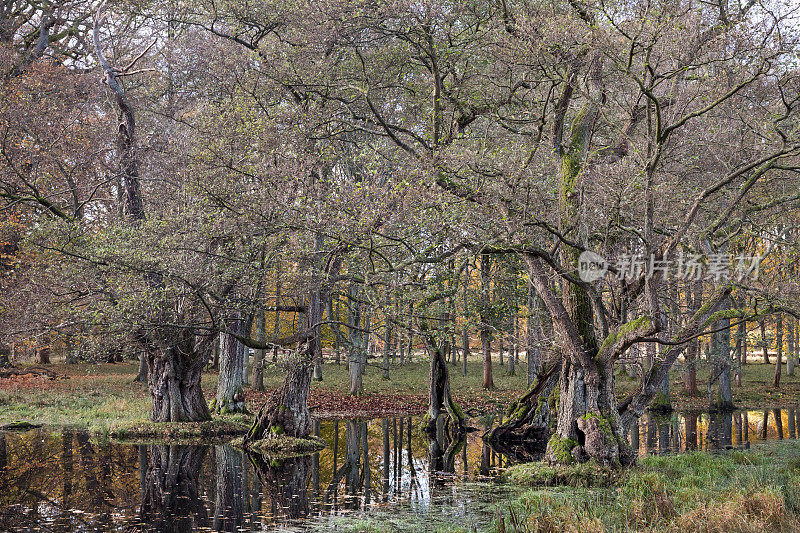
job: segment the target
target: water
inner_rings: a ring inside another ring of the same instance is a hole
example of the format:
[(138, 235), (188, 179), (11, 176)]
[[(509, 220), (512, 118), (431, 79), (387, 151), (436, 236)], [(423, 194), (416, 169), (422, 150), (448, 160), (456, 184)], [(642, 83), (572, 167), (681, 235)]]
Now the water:
[[(415, 431), (409, 431), (419, 420), (407, 417), (370, 420), (318, 421), (314, 430), (329, 442), (328, 448), (311, 456), (275, 462), (248, 455), (228, 445), (138, 445), (91, 439), (87, 434), (72, 430), (0, 433), (0, 530), (82, 531), (113, 530), (188, 531), (201, 530), (244, 531), (346, 528), (352, 521), (370, 518), (397, 529), (430, 528), (451, 523), (469, 530), (486, 528), (495, 517), (494, 507), (512, 500), (520, 489), (500, 483), (497, 476), (511, 461), (482, 442), (479, 432), (470, 434), (465, 442), (430, 441)], [(630, 438), (641, 454), (675, 452), (690, 449), (724, 449), (766, 439), (797, 438), (800, 410), (743, 411), (725, 415), (677, 413), (664, 417), (645, 416)], [(473, 425), (486, 428), (488, 421), (473, 421)]]

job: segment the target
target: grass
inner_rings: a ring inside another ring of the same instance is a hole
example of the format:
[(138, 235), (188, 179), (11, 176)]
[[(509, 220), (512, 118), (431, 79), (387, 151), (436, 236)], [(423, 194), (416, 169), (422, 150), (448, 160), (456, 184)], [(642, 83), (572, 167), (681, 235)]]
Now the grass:
[[(23, 421), (52, 426), (75, 426), (101, 432), (142, 423), (149, 419), (150, 399), (146, 385), (132, 381), (137, 371), (136, 364), (51, 364), (55, 371), (68, 375), (69, 379), (52, 381), (35, 379), (8, 380), (0, 379), (0, 421)], [(421, 413), (426, 409), (429, 371), (428, 360), (421, 354), (416, 354), (414, 362), (392, 367), (389, 380), (383, 379), (378, 360), (370, 361), (364, 379), (365, 395), (359, 398), (350, 397), (348, 393), (347, 365), (327, 361), (323, 368), (324, 381), (313, 383), (310, 403), (322, 416), (372, 416), (394, 413)], [(504, 412), (508, 404), (527, 388), (525, 362), (518, 363), (516, 375), (511, 375), (495, 360), (494, 369), (495, 390), (482, 389), (482, 362), (476, 354), (468, 363), (467, 377), (461, 376), (461, 366), (449, 365), (452, 391), (457, 402), (472, 414), (491, 412)], [(795, 404), (800, 394), (800, 371), (794, 376), (784, 376), (780, 390), (771, 386), (774, 366), (761, 364), (749, 364), (744, 367), (743, 387), (734, 387), (734, 400), (740, 407), (764, 409)], [(681, 370), (677, 367), (671, 374), (671, 399), (674, 407), (685, 409), (703, 409), (708, 406), (705, 396), (687, 397), (680, 386)], [(265, 386), (269, 390), (283, 382), (284, 372), (281, 366), (269, 364), (265, 371)], [(635, 390), (638, 380), (619, 373), (617, 381), (620, 396)], [(210, 370), (203, 375), (203, 388), (207, 399), (212, 398), (216, 389), (217, 375)], [(247, 390), (248, 407), (253, 413), (257, 411), (267, 394)], [(702, 361), (698, 366), (698, 385), (702, 392), (708, 374), (707, 365)]]
[[(755, 447), (748, 452), (738, 451), (720, 455), (698, 452), (678, 455), (652, 456), (641, 459), (636, 467), (626, 471), (618, 471), (605, 488), (583, 488), (531, 489), (506, 509), (494, 526), (500, 531), (530, 531), (534, 532), (577, 531), (729, 532), (799, 531), (800, 524), (800, 441), (785, 441)], [(511, 468), (506, 477), (516, 483), (538, 485), (548, 472), (548, 467), (541, 465), (520, 465)]]

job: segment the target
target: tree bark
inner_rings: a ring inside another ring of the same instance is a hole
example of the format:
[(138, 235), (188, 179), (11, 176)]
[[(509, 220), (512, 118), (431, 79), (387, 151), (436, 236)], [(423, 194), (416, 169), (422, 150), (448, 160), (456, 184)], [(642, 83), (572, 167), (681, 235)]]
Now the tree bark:
[[(259, 348), (255, 350), (253, 362), (254, 372), (253, 385), (253, 389), (257, 391), (264, 391), (264, 367), (266, 359), (266, 349)], [(262, 309), (258, 309), (255, 314), (255, 337), (257, 341), (262, 343), (266, 341), (266, 317), (265, 313)]]
[(207, 347), (201, 346), (187, 330), (183, 330), (176, 334), (176, 338), (170, 346), (156, 348), (148, 351), (148, 383), (153, 403), (152, 407), (151, 420), (158, 422), (193, 422), (210, 420), (210, 414), (201, 386), (201, 372), (208, 358)]
[(776, 318), (776, 357), (775, 370), (773, 382), (773, 386), (777, 388), (780, 387), (781, 374), (782, 368), (783, 340), (783, 319), (782, 314), (778, 314)]
[(423, 336), (431, 354), (431, 359), (429, 379), (429, 405), (427, 414), (423, 420), (423, 430), (429, 433), (435, 432), (437, 422), (443, 415), (445, 418), (445, 431), (453, 437), (463, 434), (465, 418), (462, 411), (452, 399), (450, 387), (449, 374), (444, 355), (436, 340), (433, 332), (426, 330), (424, 323), (420, 325), (423, 330)]
[[(231, 334), (222, 332), (222, 341), (218, 384), (216, 396), (211, 405), (211, 409), (214, 413), (221, 414), (240, 412), (246, 412), (243, 387), (243, 375), (244, 351), (248, 349)], [(230, 330), (237, 335), (246, 336), (245, 325), (240, 313), (236, 313), (228, 323)]]
[(488, 253), (481, 255), (481, 287), (482, 291), (481, 300), (481, 341), (483, 356), (483, 389), (493, 390), (494, 386), (492, 372), (491, 345), (491, 331), (488, 322), (488, 307), (490, 304), (490, 288), (489, 286), (490, 266)]
[(792, 316), (787, 316), (788, 323), (787, 326), (787, 339), (788, 343), (787, 350), (787, 376), (794, 376), (798, 355), (798, 348), (795, 341), (795, 320)]
[(147, 353), (144, 349), (140, 351), (139, 359), (138, 372), (135, 381), (140, 382), (147, 382), (148, 377)]
[(768, 352), (768, 345), (766, 335), (766, 327), (765, 320), (761, 319), (759, 322), (760, 333), (764, 364), (770, 365), (770, 362)]
[(312, 362), (310, 357), (308, 344), (301, 344), (296, 357), (287, 362), (287, 373), (283, 384), (273, 392), (268, 400), (261, 408), (253, 424), (245, 438), (245, 446), (254, 441), (280, 435), (285, 435), (302, 438), (310, 435), (312, 426), (310, 413), (307, 402), (311, 382)]
[(349, 315), (348, 324), (351, 326), (348, 331), (348, 369), (350, 385), (349, 388), (350, 395), (355, 396), (360, 396), (363, 392), (363, 371), (365, 367), (367, 355), (367, 341), (362, 323), (369, 321), (364, 320), (361, 298), (361, 292), (355, 284), (351, 284), (350, 289)]
[[(711, 367), (711, 376), (708, 386), (709, 403), (712, 410), (725, 411), (730, 411), (734, 409), (731, 385), (730, 344), (730, 318), (724, 318), (714, 324), (715, 329), (722, 329), (712, 334)], [(731, 309), (731, 301), (729, 297), (723, 303), (721, 310), (726, 311)], [(715, 381), (717, 385), (717, 394), (713, 392), (713, 385)]]
[(535, 384), (518, 400), (512, 403), (509, 409), (508, 418), (497, 426), (484, 434), (484, 438), (490, 442), (495, 449), (519, 461), (541, 460), (544, 455), (551, 432), (551, 422), (556, 413), (557, 405), (557, 398), (555, 394), (559, 382), (561, 365), (556, 363), (545, 373), (536, 377)]

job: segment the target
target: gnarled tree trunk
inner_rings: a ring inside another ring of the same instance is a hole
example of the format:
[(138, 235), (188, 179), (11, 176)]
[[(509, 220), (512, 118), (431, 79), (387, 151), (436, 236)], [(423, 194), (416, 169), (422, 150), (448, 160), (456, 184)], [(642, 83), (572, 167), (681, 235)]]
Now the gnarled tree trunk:
[(307, 401), (311, 383), (313, 362), (308, 351), (308, 344), (302, 344), (296, 357), (287, 363), (287, 373), (283, 384), (272, 393), (268, 400), (261, 408), (253, 424), (245, 438), (245, 448), (249, 442), (281, 435), (303, 438), (311, 434), (312, 423)]
[(431, 361), (429, 381), (429, 406), (427, 414), (423, 420), (423, 430), (430, 433), (435, 432), (437, 421), (440, 417), (445, 416), (445, 431), (453, 438), (464, 433), (464, 414), (452, 398), (450, 388), (449, 374), (444, 355), (430, 332), (425, 332), (424, 337), (431, 353)]
[(201, 373), (207, 359), (206, 350), (195, 342), (194, 336), (184, 330), (176, 335), (177, 339), (172, 345), (149, 350), (148, 355), (148, 383), (153, 403), (152, 408), (151, 419), (156, 422), (193, 422), (210, 420), (210, 413), (201, 386)]
[[(214, 413), (221, 414), (237, 412), (246, 412), (243, 387), (243, 375), (244, 353), (247, 348), (230, 333), (221, 333), (222, 341), (218, 384), (216, 396), (212, 403), (211, 408)], [(238, 315), (228, 322), (228, 326), (232, 332), (240, 336), (245, 334), (243, 319)]]
[(533, 384), (523, 396), (509, 407), (508, 418), (498, 426), (484, 434), (484, 438), (497, 450), (519, 461), (529, 461), (541, 459), (546, 451), (547, 443), (551, 435), (557, 407), (557, 396), (561, 365), (556, 363), (545, 373), (536, 377)]

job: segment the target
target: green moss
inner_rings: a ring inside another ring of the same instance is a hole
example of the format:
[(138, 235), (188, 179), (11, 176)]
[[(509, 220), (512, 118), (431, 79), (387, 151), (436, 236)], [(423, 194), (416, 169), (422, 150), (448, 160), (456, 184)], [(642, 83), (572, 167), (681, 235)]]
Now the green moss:
[(587, 420), (594, 418), (598, 420), (598, 424), (605, 438), (608, 442), (612, 442), (617, 440), (616, 436), (613, 430), (613, 426), (611, 422), (608, 418), (601, 415), (594, 413), (590, 412), (583, 415), (580, 419)]
[(610, 467), (602, 465), (593, 460), (584, 463), (565, 465), (550, 465), (540, 462), (526, 463), (510, 467), (503, 475), (504, 480), (518, 485), (533, 486), (559, 486), (588, 487), (605, 487), (614, 483), (616, 471)]
[(652, 322), (650, 318), (651, 317), (643, 316), (623, 324), (617, 332), (611, 332), (601, 345), (601, 351), (610, 348), (618, 339), (626, 334), (639, 329), (645, 329), (651, 326)]
[(562, 438), (555, 433), (554, 433), (548, 442), (547, 449), (550, 456), (554, 457), (557, 463), (564, 464), (570, 464), (574, 462), (574, 459), (571, 454), (572, 449), (579, 444), (574, 439), (566, 438)]
[(662, 391), (658, 391), (654, 397), (649, 407), (653, 410), (662, 410), (671, 406), (670, 399), (669, 395)]

